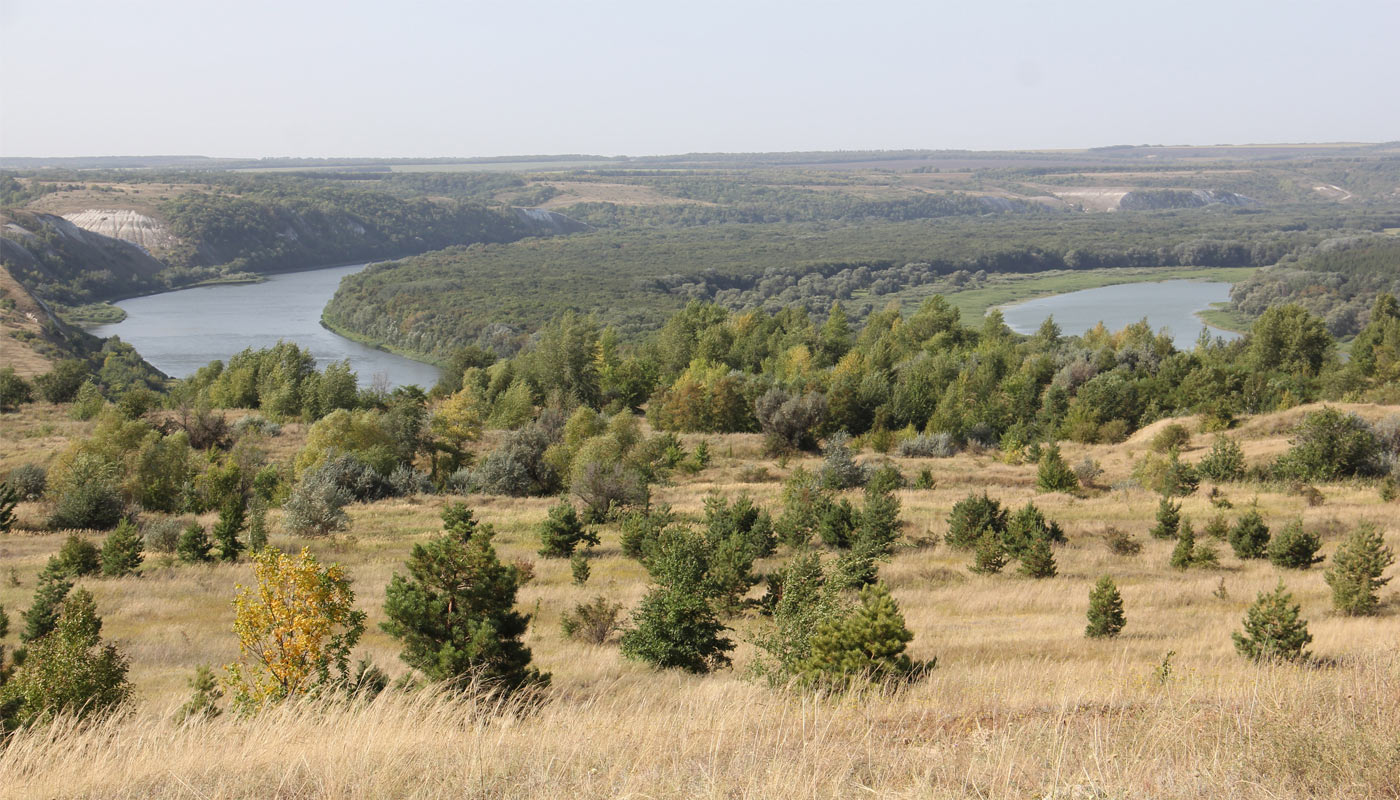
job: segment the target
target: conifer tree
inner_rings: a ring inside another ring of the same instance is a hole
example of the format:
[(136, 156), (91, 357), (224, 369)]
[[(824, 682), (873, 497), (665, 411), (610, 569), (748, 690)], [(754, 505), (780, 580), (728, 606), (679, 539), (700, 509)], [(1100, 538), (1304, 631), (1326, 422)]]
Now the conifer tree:
[[(501, 563), (491, 542), (494, 532), (489, 525), (478, 526), (462, 508), (452, 508), (443, 515), (449, 531), (429, 542), (415, 545), (406, 564), (407, 576), (395, 574), (386, 590), (384, 630), (402, 642), (401, 660), (434, 681), (457, 681), (476, 678), (507, 691), (547, 682), (549, 677), (530, 666), (531, 652), (521, 641), (531, 617), (513, 608), (520, 583), (519, 569)], [(464, 541), (459, 530), (472, 530)]]
[(57, 623), (61, 604), (75, 584), (62, 572), (54, 568), (54, 561), (51, 559), (48, 567), (41, 571), (31, 605), (22, 616), (25, 626), (20, 635), (21, 641), (27, 643), (34, 642), (52, 631)]
[(213, 537), (217, 547), (217, 558), (223, 561), (236, 561), (245, 547), (238, 537), (245, 525), (246, 511), (246, 499), (241, 495), (235, 495), (228, 500), (221, 509), (219, 517), (213, 529)]
[(13, 527), (16, 521), (14, 511), (20, 498), (18, 491), (5, 482), (0, 482), (0, 533), (8, 533)]
[(1244, 631), (1231, 634), (1236, 648), (1243, 655), (1255, 661), (1270, 660), (1300, 660), (1308, 656), (1304, 649), (1312, 639), (1305, 620), (1300, 618), (1300, 605), (1291, 603), (1292, 598), (1280, 580), (1274, 591), (1268, 594), (1261, 592), (1248, 610), (1243, 621)]
[(987, 528), (979, 538), (976, 546), (973, 563), (969, 568), (973, 573), (988, 575), (999, 573), (1008, 561), (1004, 544), (1000, 536), (994, 531)]
[(884, 583), (875, 583), (861, 590), (859, 604), (848, 613), (822, 623), (811, 638), (810, 654), (803, 666), (803, 674), (813, 681), (846, 681), (859, 677), (875, 680), (909, 675), (913, 670), (913, 663), (905, 651), (913, 636), (906, 626), (904, 617)]
[(196, 522), (191, 522), (181, 534), (177, 542), (176, 552), (178, 557), (182, 562), (191, 563), (203, 563), (213, 560), (210, 554), (213, 546), (204, 528)]
[(991, 529), (999, 535), (1007, 529), (1008, 522), (1007, 513), (998, 501), (990, 498), (984, 491), (981, 495), (971, 494), (954, 504), (949, 517), (949, 527), (945, 539), (950, 546), (963, 549), (975, 547), (985, 530)]
[(75, 578), (98, 574), (101, 567), (100, 550), (91, 541), (73, 532), (67, 538), (56, 556), (51, 559), (49, 563), (51, 568), (69, 577)]
[(1172, 502), (1168, 496), (1164, 495), (1160, 500), (1156, 518), (1156, 524), (1151, 530), (1151, 534), (1154, 538), (1165, 539), (1177, 539), (1180, 522), (1180, 504)]
[(1086, 636), (1093, 638), (1112, 638), (1118, 635), (1126, 623), (1121, 596), (1111, 576), (1103, 575), (1089, 594), (1088, 624), (1086, 630)]
[(1229, 534), (1229, 542), (1237, 557), (1241, 559), (1256, 559), (1265, 557), (1270, 537), (1270, 533), (1257, 509), (1252, 509), (1236, 522)]
[(207, 720), (218, 716), (222, 711), (218, 704), (223, 695), (223, 691), (209, 666), (201, 665), (197, 667), (195, 675), (189, 680), (189, 685), (193, 692), (191, 699), (181, 706), (176, 715), (176, 722), (183, 722), (192, 718)]
[(1074, 492), (1080, 488), (1078, 477), (1064, 460), (1056, 443), (1050, 443), (1042, 448), (1037, 470), (1037, 489), (1042, 492)]
[(135, 573), (139, 568), (143, 560), (144, 542), (142, 537), (130, 520), (123, 519), (105, 541), (101, 552), (102, 572), (105, 577), (119, 577)]
[(1267, 550), (1268, 558), (1273, 565), (1282, 568), (1304, 570), (1325, 559), (1316, 555), (1321, 546), (1321, 541), (1317, 534), (1305, 530), (1301, 520), (1294, 520), (1287, 525), (1275, 536), (1270, 540)]
[(1189, 520), (1182, 520), (1177, 535), (1177, 543), (1170, 557), (1170, 567), (1185, 570), (1194, 565), (1196, 556), (1195, 535)]
[(580, 544), (597, 545), (600, 541), (597, 533), (584, 527), (573, 505), (566, 500), (554, 506), (548, 511), (548, 517), (539, 526), (539, 535), (542, 547), (537, 551), (539, 555), (552, 558), (569, 558)]
[(268, 540), (266, 524), (267, 502), (260, 497), (255, 496), (249, 505), (248, 526), (248, 551), (255, 553), (267, 546)]
[(1041, 579), (1054, 577), (1057, 573), (1057, 566), (1048, 539), (1044, 537), (1035, 537), (1029, 546), (1022, 552), (1019, 572), (1027, 577)]
[(632, 616), (632, 624), (622, 635), (621, 650), (625, 657), (646, 662), (658, 668), (678, 668), (695, 673), (703, 673), (728, 665), (733, 643), (721, 635), (726, 628), (718, 618), (705, 585), (709, 580), (708, 548), (703, 536), (683, 528), (666, 529), (657, 540), (648, 563), (654, 584)]
[(1383, 573), (1396, 560), (1393, 551), (1385, 544), (1383, 536), (1375, 526), (1363, 523), (1351, 532), (1334, 554), (1331, 565), (1323, 576), (1332, 590), (1334, 607), (1341, 613), (1349, 615), (1367, 615), (1374, 612), (1378, 604), (1378, 589), (1391, 579), (1382, 577)]
[(574, 553), (570, 558), (571, 575), (575, 584), (580, 586), (586, 584), (591, 574), (591, 567), (585, 555), (581, 553)]

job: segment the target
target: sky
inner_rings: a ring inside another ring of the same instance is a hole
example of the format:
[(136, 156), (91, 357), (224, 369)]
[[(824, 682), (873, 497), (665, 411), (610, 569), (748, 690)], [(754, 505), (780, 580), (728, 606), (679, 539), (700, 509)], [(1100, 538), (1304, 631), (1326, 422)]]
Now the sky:
[(1147, 0), (840, 2), (533, 0), (529, 2), (171, 0), (0, 0), (0, 156), (203, 155), (222, 157), (445, 157), (577, 153), (611, 155), (852, 149), (1044, 149), (1129, 144), (1197, 144), (1400, 140), (1400, 0)]

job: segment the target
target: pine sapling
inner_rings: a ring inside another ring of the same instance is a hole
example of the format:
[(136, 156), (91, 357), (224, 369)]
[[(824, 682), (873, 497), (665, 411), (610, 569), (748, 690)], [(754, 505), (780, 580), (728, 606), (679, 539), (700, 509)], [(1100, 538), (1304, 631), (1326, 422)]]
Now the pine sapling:
[(1088, 623), (1085, 633), (1089, 638), (1114, 638), (1120, 633), (1126, 622), (1121, 595), (1111, 577), (1105, 574), (1098, 581), (1089, 594)]
[(1151, 530), (1151, 534), (1154, 538), (1163, 539), (1170, 539), (1177, 538), (1180, 522), (1180, 504), (1172, 502), (1168, 496), (1164, 495), (1160, 500), (1156, 518), (1156, 523)]
[(1255, 661), (1278, 660), (1294, 661), (1304, 659), (1308, 656), (1304, 649), (1312, 640), (1306, 621), (1300, 618), (1300, 605), (1291, 603), (1292, 598), (1281, 581), (1272, 593), (1260, 593), (1243, 620), (1243, 631), (1231, 634), (1236, 648), (1244, 656)]

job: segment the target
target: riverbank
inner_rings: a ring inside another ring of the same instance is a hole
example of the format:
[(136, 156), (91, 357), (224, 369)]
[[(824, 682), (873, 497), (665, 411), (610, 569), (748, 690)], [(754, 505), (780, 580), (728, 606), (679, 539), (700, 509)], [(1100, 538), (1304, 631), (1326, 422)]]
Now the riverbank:
[(321, 327), (341, 337), (373, 349), (425, 364), (444, 369), (447, 365), (446, 360), (434, 357), (428, 354), (392, 346), (330, 322), (323, 314), (320, 319)]
[[(1245, 279), (1259, 268), (1252, 267), (1170, 267), (1166, 268), (1128, 268), (1081, 270), (1061, 270), (1021, 275), (1005, 275), (993, 276), (1008, 279), (1007, 283), (947, 295), (949, 302), (960, 311), (965, 319), (979, 319), (993, 309), (1004, 311), (1006, 307), (1032, 300), (1089, 289), (1121, 284), (1175, 280), (1209, 281), (1233, 284)], [(1235, 330), (1227, 326), (1210, 324), (1228, 330)]]

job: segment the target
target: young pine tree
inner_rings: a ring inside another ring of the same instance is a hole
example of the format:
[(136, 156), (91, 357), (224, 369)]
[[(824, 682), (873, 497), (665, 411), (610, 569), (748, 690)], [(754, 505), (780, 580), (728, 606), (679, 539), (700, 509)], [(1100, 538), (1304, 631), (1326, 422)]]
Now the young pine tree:
[(587, 558), (583, 553), (574, 553), (570, 558), (571, 575), (575, 584), (581, 586), (586, 584), (591, 574), (591, 567)]
[(130, 520), (123, 519), (105, 541), (101, 552), (102, 572), (105, 577), (119, 577), (135, 573), (139, 568), (143, 560), (144, 542), (142, 537)]
[(653, 548), (648, 567), (653, 579), (653, 585), (632, 617), (632, 624), (622, 635), (621, 650), (625, 657), (646, 662), (657, 668), (678, 668), (695, 673), (703, 673), (728, 665), (733, 643), (721, 635), (726, 628), (719, 620), (710, 598), (708, 548), (703, 536), (683, 528), (673, 528), (662, 532)]
[(1184, 570), (1189, 568), (1195, 564), (1196, 549), (1194, 532), (1188, 521), (1178, 526), (1177, 543), (1170, 557), (1170, 566), (1174, 568)]
[[(408, 575), (395, 574), (386, 590), (384, 630), (402, 642), (401, 659), (433, 681), (482, 680), (486, 685), (508, 691), (548, 682), (548, 676), (530, 666), (532, 653), (521, 641), (531, 617), (514, 609), (520, 578), (517, 567), (501, 563), (491, 542), (494, 530), (456, 512), (443, 515), (449, 531), (434, 539), (414, 546), (406, 565)], [(465, 540), (458, 531), (471, 529)]]
[(1294, 520), (1286, 526), (1270, 540), (1267, 550), (1268, 559), (1275, 566), (1287, 569), (1305, 570), (1325, 559), (1316, 555), (1321, 546), (1321, 540), (1317, 535), (1304, 529), (1301, 520)]
[(183, 722), (190, 719), (205, 720), (212, 719), (222, 712), (219, 703), (223, 696), (223, 692), (209, 665), (200, 665), (189, 682), (192, 693), (190, 700), (183, 704), (176, 714), (176, 722)]
[(908, 676), (915, 667), (905, 650), (913, 637), (897, 604), (884, 584), (876, 583), (861, 589), (859, 604), (848, 613), (822, 623), (811, 638), (810, 653), (803, 666), (802, 673), (809, 680), (821, 682), (845, 682), (862, 677), (873, 681)]
[(69, 535), (55, 557), (50, 560), (51, 568), (68, 577), (76, 578), (99, 574), (101, 566), (100, 550), (91, 542), (75, 533)]
[(268, 539), (266, 524), (267, 502), (261, 497), (255, 496), (249, 505), (248, 526), (248, 548), (250, 552), (255, 553), (267, 546)]
[(1165, 539), (1177, 538), (1180, 524), (1180, 504), (1172, 502), (1168, 496), (1164, 495), (1160, 501), (1156, 516), (1156, 523), (1151, 530), (1151, 534), (1154, 538)]
[(1048, 538), (1042, 536), (1033, 538), (1030, 546), (1024, 549), (1021, 556), (1020, 573), (1030, 578), (1041, 579), (1054, 577), (1057, 573), (1057, 567)]
[(51, 558), (50, 565), (41, 571), (31, 605), (21, 616), (25, 626), (20, 635), (21, 641), (25, 643), (34, 642), (51, 632), (57, 623), (60, 607), (74, 584), (63, 572), (54, 568), (54, 562)]
[(1008, 560), (1004, 544), (1001, 537), (994, 531), (986, 529), (979, 538), (975, 549), (974, 562), (969, 568), (974, 573), (986, 575), (998, 574), (1004, 567)]
[(1270, 533), (1257, 509), (1252, 509), (1239, 519), (1229, 533), (1229, 542), (1237, 557), (1241, 559), (1260, 559), (1265, 557), (1270, 539)]
[(213, 546), (204, 528), (196, 522), (192, 522), (181, 534), (177, 542), (176, 551), (178, 557), (182, 562), (191, 563), (204, 563), (212, 560), (211, 551)]
[(1085, 635), (1092, 638), (1112, 638), (1118, 635), (1126, 623), (1121, 596), (1111, 576), (1103, 575), (1089, 594), (1088, 623)]
[(1074, 492), (1080, 488), (1079, 478), (1064, 460), (1057, 444), (1051, 443), (1042, 448), (1037, 471), (1037, 489), (1042, 492)]
[(1243, 655), (1255, 661), (1274, 660), (1294, 661), (1306, 658), (1305, 646), (1312, 640), (1305, 620), (1300, 618), (1300, 605), (1290, 603), (1292, 598), (1280, 580), (1272, 594), (1260, 593), (1255, 602), (1248, 610), (1243, 621), (1244, 631), (1231, 634), (1236, 648)]
[(539, 536), (542, 545), (537, 554), (552, 558), (569, 558), (580, 544), (597, 545), (600, 541), (596, 532), (584, 527), (573, 505), (566, 500), (550, 508), (547, 519), (539, 526)]
[(1366, 615), (1374, 613), (1378, 603), (1378, 589), (1391, 579), (1382, 577), (1383, 573), (1396, 560), (1393, 551), (1385, 545), (1383, 536), (1374, 525), (1362, 524), (1352, 531), (1334, 554), (1331, 565), (1323, 576), (1332, 590), (1334, 607), (1341, 613), (1349, 615)]
[(219, 560), (232, 562), (237, 560), (245, 545), (240, 541), (239, 536), (245, 526), (246, 512), (246, 499), (240, 495), (229, 498), (220, 511), (220, 515), (212, 531), (217, 548), (217, 556)]

